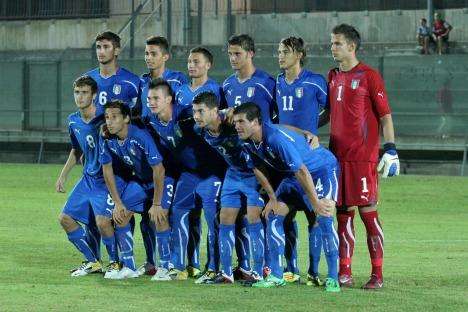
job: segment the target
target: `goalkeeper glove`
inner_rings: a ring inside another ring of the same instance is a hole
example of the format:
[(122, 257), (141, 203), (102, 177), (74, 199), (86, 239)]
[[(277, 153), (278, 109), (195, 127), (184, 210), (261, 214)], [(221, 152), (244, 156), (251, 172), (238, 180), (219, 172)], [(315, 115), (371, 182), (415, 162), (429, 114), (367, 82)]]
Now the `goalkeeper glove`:
[(399, 175), (400, 165), (396, 147), (394, 143), (384, 143), (384, 153), (378, 165), (377, 171), (381, 171), (383, 168), (382, 177), (385, 178)]

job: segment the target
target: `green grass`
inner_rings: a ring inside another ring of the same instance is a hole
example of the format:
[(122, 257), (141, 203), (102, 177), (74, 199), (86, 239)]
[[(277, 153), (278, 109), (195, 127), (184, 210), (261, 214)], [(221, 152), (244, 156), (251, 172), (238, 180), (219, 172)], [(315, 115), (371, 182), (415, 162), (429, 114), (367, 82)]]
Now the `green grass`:
[[(126, 281), (108, 281), (97, 275), (74, 279), (69, 277), (68, 269), (78, 264), (81, 258), (68, 241), (56, 219), (67, 196), (54, 192), (54, 183), (61, 166), (51, 165), (20, 165), (0, 164), (0, 311), (126, 311), (247, 311), (319, 311), (363, 311), (367, 310), (410, 311), (468, 311), (468, 179), (456, 177), (404, 176), (381, 181), (381, 201), (379, 207), (385, 235), (385, 289), (379, 292), (366, 292), (359, 289), (347, 289), (337, 294), (326, 294), (321, 289), (299, 285), (290, 285), (280, 289), (250, 289), (239, 285), (213, 286), (197, 286), (192, 281), (161, 283), (150, 282), (148, 277)], [(362, 222), (356, 217), (356, 246), (353, 269), (357, 285), (364, 283), (369, 275), (370, 267)], [(305, 220), (300, 214), (300, 264), (302, 273), (307, 270), (307, 244)], [(143, 262), (143, 245), (137, 233), (137, 262)], [(67, 185), (69, 191), (80, 174), (78, 169), (73, 172)], [(320, 272), (325, 273), (326, 269), (322, 260)]]

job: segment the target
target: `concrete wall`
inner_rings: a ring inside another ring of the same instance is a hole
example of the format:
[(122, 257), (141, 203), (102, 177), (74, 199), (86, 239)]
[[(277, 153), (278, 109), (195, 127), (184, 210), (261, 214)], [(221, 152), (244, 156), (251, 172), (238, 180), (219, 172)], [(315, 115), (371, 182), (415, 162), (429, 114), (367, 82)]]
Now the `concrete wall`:
[[(420, 18), (427, 13), (423, 10), (394, 11), (328, 12), (281, 14), (236, 15), (234, 31), (238, 33), (248, 33), (253, 35), (257, 43), (269, 43), (278, 42), (282, 37), (290, 35), (300, 35), (308, 42), (313, 43), (325, 43), (329, 41), (329, 34), (332, 27), (343, 22), (350, 23), (357, 26), (361, 33), (364, 41), (373, 42), (415, 42), (415, 30)], [(114, 15), (108, 19), (21, 21), (4, 21), (0, 23), (0, 50), (32, 50), (78, 48), (86, 48), (91, 46), (94, 37), (97, 32), (107, 29), (118, 31), (128, 19), (128, 15)], [(217, 15), (210, 11), (204, 13), (202, 24), (202, 44), (213, 45), (224, 45), (226, 40), (227, 24), (226, 16), (222, 14)], [(173, 9), (172, 22), (172, 36), (171, 41), (173, 45), (182, 45), (184, 41), (184, 32), (188, 32), (186, 40), (190, 43), (197, 43), (196, 22), (197, 18), (192, 15), (190, 29), (184, 29), (183, 15), (181, 9)], [(452, 41), (468, 41), (468, 9), (455, 9), (445, 11), (446, 19), (455, 27), (450, 36)], [(166, 17), (164, 13), (153, 15), (137, 35), (135, 45), (140, 47), (144, 45), (144, 39), (150, 35), (157, 34), (166, 35)], [(135, 28), (139, 29), (142, 22), (148, 15), (141, 15)], [(124, 32), (122, 36), (125, 42), (128, 38), (128, 32)], [(161, 12), (166, 12), (164, 6)]]

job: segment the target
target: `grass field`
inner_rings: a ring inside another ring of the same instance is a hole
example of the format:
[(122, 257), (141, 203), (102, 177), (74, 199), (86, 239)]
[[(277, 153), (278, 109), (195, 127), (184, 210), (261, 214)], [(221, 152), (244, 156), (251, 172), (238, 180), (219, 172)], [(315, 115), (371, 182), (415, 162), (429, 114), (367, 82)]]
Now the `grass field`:
[[(381, 181), (381, 202), (379, 207), (385, 235), (385, 289), (378, 292), (366, 292), (359, 289), (347, 289), (337, 294), (324, 293), (321, 289), (302, 285), (291, 285), (278, 289), (251, 289), (239, 285), (213, 286), (208, 285), (196, 286), (193, 281), (160, 283), (151, 282), (148, 277), (124, 281), (108, 281), (97, 275), (74, 279), (69, 277), (68, 270), (82, 260), (68, 241), (57, 221), (57, 217), (66, 198), (63, 194), (54, 194), (54, 182), (61, 167), (54, 165), (36, 165), (0, 164), (0, 249), (0, 311), (230, 311), (384, 311), (468, 311), (468, 179), (459, 177), (405, 176)], [(359, 287), (368, 278), (370, 267), (362, 222), (356, 218), (356, 247), (353, 269)], [(304, 218), (300, 215), (300, 264), (302, 273), (306, 271), (307, 243)], [(137, 262), (143, 262), (143, 248), (140, 235), (136, 234)], [(71, 189), (80, 173), (76, 168), (67, 185), (67, 190)], [(323, 259), (320, 272), (326, 272)]]

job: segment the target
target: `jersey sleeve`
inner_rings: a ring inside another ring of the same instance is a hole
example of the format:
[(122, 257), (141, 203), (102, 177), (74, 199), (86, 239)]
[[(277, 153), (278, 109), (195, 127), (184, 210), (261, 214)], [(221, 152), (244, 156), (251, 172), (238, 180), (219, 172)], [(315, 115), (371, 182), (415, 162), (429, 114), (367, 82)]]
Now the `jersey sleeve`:
[[(332, 69), (328, 72), (327, 86), (328, 85), (329, 87), (336, 73), (336, 68)], [(327, 101), (324, 107), (324, 108), (329, 110), (330, 108), (330, 100), (327, 96)], [(328, 90), (331, 88), (327, 88), (327, 90)], [(326, 91), (328, 92), (330, 91)]]
[(157, 148), (155, 143), (150, 135), (148, 135), (150, 134), (146, 135), (142, 138), (144, 150), (148, 162), (151, 166), (155, 166), (161, 163), (162, 161), (162, 157)]
[(103, 138), (100, 135), (99, 140), (100, 151), (99, 158), (99, 162), (103, 165), (107, 164), (112, 163), (112, 157), (110, 153), (111, 153), (109, 149), (107, 140)]
[(81, 150), (81, 148), (77, 139), (74, 133), (72, 128), (69, 125), (68, 132), (69, 130), (70, 141), (72, 149), (79, 150)]
[(372, 104), (374, 109), (377, 113), (380, 118), (387, 114), (390, 114), (391, 112), (390, 106), (389, 106), (387, 94), (384, 86), (384, 82), (381, 76), (378, 72), (374, 71), (369, 71), (367, 74), (369, 88), (369, 92)]
[(323, 108), (327, 106), (328, 98), (328, 88), (327, 83), (323, 76), (319, 75), (317, 75), (316, 83), (317, 85), (317, 90), (318, 88), (316, 95), (317, 101), (320, 108)]
[(297, 150), (294, 145), (295, 143), (294, 139), (288, 135), (284, 132), (280, 131), (280, 133), (276, 134), (269, 140), (269, 144), (275, 154), (279, 156), (284, 163), (289, 169), (290, 172), (294, 173), (298, 171), (303, 164), (302, 158)]

